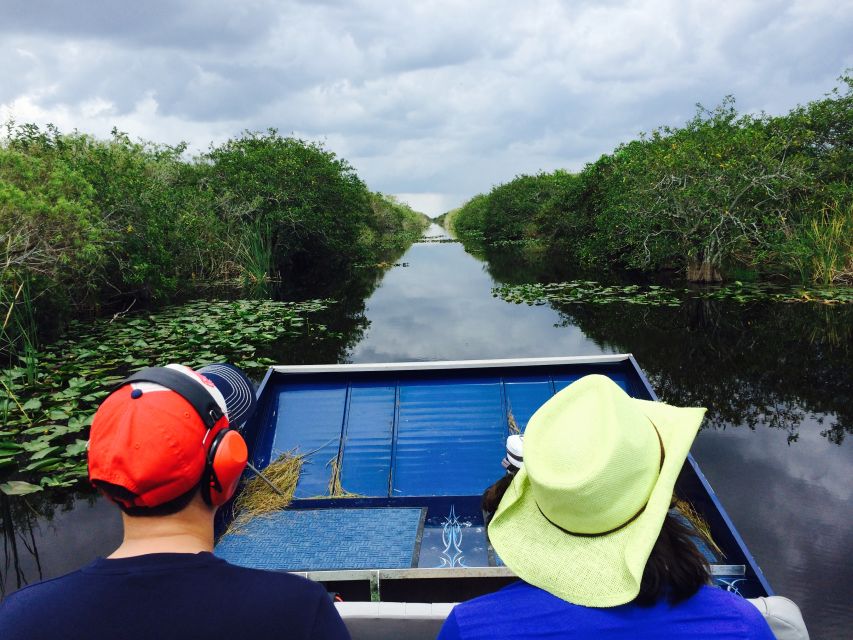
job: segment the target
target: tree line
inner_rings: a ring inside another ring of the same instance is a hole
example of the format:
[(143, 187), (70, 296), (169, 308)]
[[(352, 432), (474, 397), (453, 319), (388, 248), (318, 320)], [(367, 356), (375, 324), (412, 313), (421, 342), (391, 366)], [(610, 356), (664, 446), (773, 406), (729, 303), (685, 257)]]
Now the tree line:
[(714, 282), (730, 277), (783, 277), (821, 284), (853, 283), (853, 76), (847, 75), (824, 98), (799, 106), (782, 116), (739, 114), (731, 96), (710, 111), (699, 104), (695, 116), (682, 127), (663, 126), (622, 145), (575, 173), (563, 170), (520, 176), (466, 202), (461, 208), (447, 213), (444, 224), (464, 239), (481, 240), (488, 245), (519, 244), (540, 256), (585, 267), (650, 271), (677, 270), (694, 282)]
[(273, 280), (298, 283), (308, 281), (321, 269), (345, 277), (356, 265), (375, 262), (418, 237), (427, 224), (427, 218), (389, 196), (371, 192), (348, 163), (318, 144), (280, 135), (274, 130), (246, 133), (189, 158), (185, 144), (173, 146), (134, 140), (116, 129), (108, 140), (81, 133), (63, 134), (55, 128), (7, 123), (5, 137), (0, 138), (0, 299), (6, 342), (15, 340), (13, 328), (35, 324), (39, 330), (53, 318), (112, 310), (133, 301), (154, 303), (194, 292), (209, 282)]

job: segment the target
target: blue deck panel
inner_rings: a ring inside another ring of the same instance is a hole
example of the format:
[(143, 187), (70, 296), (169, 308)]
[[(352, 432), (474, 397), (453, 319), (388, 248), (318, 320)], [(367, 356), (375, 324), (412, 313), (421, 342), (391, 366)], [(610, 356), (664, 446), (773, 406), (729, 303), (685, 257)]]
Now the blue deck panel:
[(216, 555), (234, 564), (257, 569), (298, 571), (314, 571), (340, 569), (400, 569), (412, 567), (424, 512), (423, 508), (338, 508), (325, 509), (286, 510), (256, 518), (243, 525), (235, 532), (224, 535), (216, 546)]
[(271, 461), (282, 453), (293, 451), (300, 454), (309, 454), (303, 462), (301, 474), (294, 497), (303, 498), (327, 494), (332, 469), (331, 462), (338, 456), (346, 401), (347, 384), (295, 384), (282, 388), (278, 395), (274, 438), (272, 448)]
[(401, 382), (399, 389), (399, 411), (392, 474), (392, 496), (435, 495), (478, 495), (502, 474), (500, 462), (503, 456), (507, 426), (503, 408), (500, 378), (483, 379), (471, 378), (466, 380), (423, 382)]
[(549, 376), (527, 377), (505, 377), (505, 390), (507, 402), (507, 410), (511, 411), (516, 424), (523, 434), (531, 415), (553, 395), (553, 388)]
[(396, 385), (392, 383), (376, 386), (372, 383), (353, 383), (350, 390), (350, 400), (345, 430), (341, 472), (341, 484), (346, 491), (364, 496), (388, 496), (390, 487), (392, 441), (395, 412)]
[[(552, 377), (555, 388), (555, 392), (558, 392), (565, 388), (585, 375), (587, 373), (578, 373), (576, 374), (559, 374)], [(628, 377), (624, 372), (618, 371), (610, 372), (608, 371), (606, 375), (627, 393), (631, 393)]]

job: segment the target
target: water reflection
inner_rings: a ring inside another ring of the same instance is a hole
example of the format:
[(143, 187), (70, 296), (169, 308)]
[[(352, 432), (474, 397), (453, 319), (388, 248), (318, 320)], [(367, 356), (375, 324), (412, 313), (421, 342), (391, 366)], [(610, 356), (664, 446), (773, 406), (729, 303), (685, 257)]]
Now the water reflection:
[[(610, 351), (599, 346), (578, 328), (555, 326), (555, 314), (550, 308), (509, 305), (491, 295), (493, 281), (484, 264), (476, 263), (460, 244), (422, 243), (413, 246), (404, 257), (408, 267), (397, 267), (386, 274), (379, 287), (367, 303), (366, 314), (370, 322), (364, 337), (350, 352), (352, 362), (377, 362), (474, 359), (493, 357), (525, 357), (572, 354), (590, 355)], [(432, 234), (441, 234), (440, 228), (433, 226)]]
[(5, 594), (42, 579), (61, 575), (79, 568), (96, 557), (110, 554), (121, 542), (121, 522), (118, 509), (107, 501), (90, 492), (49, 492), (21, 497), (9, 497), (0, 492), (0, 528), (3, 532), (4, 557), (0, 566), (0, 594)]
[(798, 439), (803, 420), (815, 420), (822, 436), (839, 445), (853, 430), (853, 386), (851, 382), (850, 360), (853, 341), (853, 311), (848, 306), (798, 305), (759, 303), (744, 305), (726, 301), (692, 300), (679, 307), (640, 307), (625, 304), (595, 305), (574, 305), (558, 308), (563, 324), (581, 329), (604, 348), (633, 352), (661, 396), (678, 404), (708, 406), (707, 427), (718, 428), (735, 425), (754, 429), (759, 425), (784, 431), (790, 444)]
[(693, 448), (694, 455), (776, 591), (794, 600), (800, 606), (813, 638), (848, 638), (853, 618), (850, 607), (850, 586), (853, 582), (853, 564), (849, 560), (853, 545), (853, 506), (853, 484), (850, 480), (853, 467), (853, 447), (832, 445), (820, 434), (824, 427), (810, 416), (799, 424), (799, 438), (795, 446), (788, 444), (785, 434), (757, 425), (757, 432), (734, 428), (711, 430), (702, 433)]

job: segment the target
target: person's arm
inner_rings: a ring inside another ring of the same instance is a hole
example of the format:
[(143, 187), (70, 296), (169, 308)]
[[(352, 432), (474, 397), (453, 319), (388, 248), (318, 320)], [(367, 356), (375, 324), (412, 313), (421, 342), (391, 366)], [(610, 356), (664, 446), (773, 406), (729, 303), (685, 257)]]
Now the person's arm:
[(350, 640), (350, 635), (344, 623), (327, 593), (324, 590), (315, 614), (315, 618), (311, 636), (312, 639), (330, 640)]
[(453, 609), (445, 621), (437, 636), (437, 640), (462, 640), (462, 638), (455, 615), (455, 609)]

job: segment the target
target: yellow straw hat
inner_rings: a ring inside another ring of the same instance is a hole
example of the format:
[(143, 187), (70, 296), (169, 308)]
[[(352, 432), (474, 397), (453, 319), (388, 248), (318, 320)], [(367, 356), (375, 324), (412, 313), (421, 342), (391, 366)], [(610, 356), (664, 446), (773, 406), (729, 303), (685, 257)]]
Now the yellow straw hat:
[(524, 437), (524, 463), (507, 490), (489, 526), (489, 538), (503, 562), (522, 579), (574, 604), (595, 607), (612, 607), (632, 601), (639, 592), (643, 571), (671, 502), (674, 484), (702, 421), (705, 408), (679, 408), (662, 403), (633, 399), (605, 375), (590, 375), (580, 379), (551, 398), (530, 419)]

